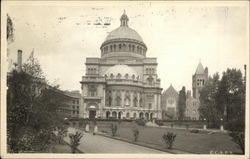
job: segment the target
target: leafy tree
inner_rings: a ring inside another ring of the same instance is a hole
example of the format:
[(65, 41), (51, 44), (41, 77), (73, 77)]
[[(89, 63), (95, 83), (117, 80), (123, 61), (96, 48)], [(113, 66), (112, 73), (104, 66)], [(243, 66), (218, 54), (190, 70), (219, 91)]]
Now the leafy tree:
[(14, 28), (13, 23), (11, 18), (7, 13), (7, 29), (6, 34), (7, 32), (6, 38), (7, 36), (7, 41), (8, 43), (12, 43), (14, 40)]
[(213, 124), (219, 126), (221, 118), (226, 120), (228, 124), (224, 126), (229, 130), (229, 134), (234, 142), (238, 144), (244, 154), (245, 141), (245, 137), (244, 139), (245, 133), (245, 82), (243, 78), (240, 70), (234, 69), (227, 69), (224, 73), (220, 81), (218, 73), (208, 80), (203, 88), (200, 93), (200, 116), (207, 119), (207, 121)]
[(200, 105), (199, 109), (200, 115), (201, 118), (205, 118), (207, 121), (209, 126), (214, 127), (214, 126), (218, 126), (221, 116), (222, 118), (223, 110), (220, 109), (220, 104), (219, 106), (217, 102), (218, 96), (218, 91), (220, 82), (219, 79), (219, 74), (217, 73), (215, 74), (214, 74), (212, 78), (210, 76), (209, 78), (205, 84), (205, 85), (201, 91), (200, 92)]
[(218, 98), (218, 104), (222, 106), (224, 108), (224, 112), (225, 118), (228, 122), (227, 129), (231, 131), (230, 132), (229, 134), (234, 142), (239, 145), (244, 155), (245, 143), (245, 82), (242, 76), (242, 74), (240, 70), (234, 69), (227, 69), (227, 71), (223, 72), (223, 77), (222, 77), (219, 89)]
[(77, 148), (80, 144), (80, 141), (83, 136), (81, 133), (77, 132), (74, 134), (69, 134), (70, 141), (70, 145), (72, 153), (75, 153), (77, 149)]
[(179, 98), (177, 107), (178, 111), (178, 114), (177, 112), (179, 120), (183, 120), (185, 116), (186, 102), (186, 90), (184, 86), (183, 86), (181, 91), (179, 91)]
[(58, 108), (63, 100), (62, 96), (53, 88), (47, 85), (47, 83), (44, 77), (38, 61), (31, 56), (29, 61), (23, 65), (22, 71), (18, 71), (14, 70), (9, 74), (8, 73), (7, 82), (8, 87), (7, 94), (7, 134), (8, 152), (13, 152), (15, 153), (27, 151), (40, 151), (46, 148), (46, 147), (51, 141), (52, 134), (55, 127), (59, 126), (64, 122), (57, 112)]
[(245, 88), (241, 71), (236, 69), (227, 69), (227, 71), (222, 73), (224, 74), (223, 75), (220, 83), (218, 95), (218, 104), (222, 106), (222, 107), (225, 112), (225, 117), (227, 121), (240, 120), (244, 122), (245, 114)]

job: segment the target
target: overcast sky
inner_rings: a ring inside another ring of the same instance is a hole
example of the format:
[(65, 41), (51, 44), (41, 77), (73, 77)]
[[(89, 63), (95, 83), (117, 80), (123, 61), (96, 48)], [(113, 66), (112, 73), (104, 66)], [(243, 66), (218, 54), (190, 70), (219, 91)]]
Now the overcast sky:
[[(34, 47), (34, 56), (39, 60), (43, 70), (46, 75), (48, 80), (52, 82), (56, 79), (62, 90), (80, 90), (80, 82), (81, 78), (85, 73), (85, 61), (86, 57), (100, 57), (100, 46), (105, 39), (109, 32), (120, 26), (120, 17), (125, 9), (129, 19), (128, 25), (140, 34), (148, 48), (147, 57), (156, 57), (158, 64), (158, 75), (161, 80), (161, 85), (164, 90), (168, 88), (171, 83), (179, 91), (183, 85), (188, 89), (192, 89), (192, 77), (199, 62), (208, 67), (210, 76), (216, 72), (222, 73), (227, 68), (237, 68), (243, 70), (243, 65), (249, 63), (248, 44), (247, 37), (248, 5), (227, 4), (224, 0), (224, 6), (204, 5), (204, 3), (199, 5), (167, 2), (100, 2), (91, 3), (78, 1), (72, 4), (59, 2), (55, 5), (50, 1), (39, 4), (30, 1), (26, 3), (14, 4), (14, 2), (8, 6), (7, 11), (13, 21), (15, 29), (15, 41), (10, 46), (10, 57), (15, 63), (17, 49), (23, 49), (23, 60), (25, 61)], [(104, 25), (104, 23), (110, 23), (110, 25)], [(96, 24), (100, 22), (101, 26)]]

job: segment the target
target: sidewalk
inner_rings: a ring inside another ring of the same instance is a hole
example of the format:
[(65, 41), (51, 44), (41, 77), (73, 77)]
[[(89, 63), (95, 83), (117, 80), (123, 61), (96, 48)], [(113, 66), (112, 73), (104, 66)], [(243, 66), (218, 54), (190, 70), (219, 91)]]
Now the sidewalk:
[[(130, 153), (157, 154), (161, 154), (165, 153), (166, 155), (166, 152), (161, 151), (133, 144), (114, 139), (98, 135), (94, 135), (91, 133), (86, 133), (80, 130), (77, 130), (73, 128), (69, 128), (68, 131), (69, 133), (73, 133), (76, 131), (78, 131), (84, 134), (81, 140), (81, 142), (79, 146), (78, 145), (78, 149), (85, 153)], [(65, 137), (64, 140), (68, 143), (70, 142), (69, 137)]]

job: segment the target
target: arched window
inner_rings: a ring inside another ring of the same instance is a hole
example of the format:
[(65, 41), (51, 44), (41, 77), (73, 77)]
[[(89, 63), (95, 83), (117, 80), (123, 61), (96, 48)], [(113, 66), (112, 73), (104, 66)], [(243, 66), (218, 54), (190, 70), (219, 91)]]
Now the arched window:
[(139, 46), (137, 46), (137, 53), (139, 53)]
[(140, 112), (139, 114), (139, 118), (142, 119), (144, 118), (144, 116), (143, 112)]
[(126, 114), (126, 118), (130, 118), (130, 114), (129, 112)]
[(114, 45), (114, 51), (116, 51), (116, 45)]
[(114, 77), (114, 76), (111, 72), (110, 77), (112, 80)]
[(137, 117), (136, 113), (133, 113), (133, 117), (136, 118), (137, 118)]
[(110, 116), (110, 112), (108, 110), (106, 113), (106, 118), (108, 119)]
[(128, 80), (129, 76), (126, 72), (125, 77), (126, 80), (127, 78)]
[(121, 74), (119, 72), (117, 75), (117, 79), (121, 79)]
[(129, 44), (129, 51), (131, 51), (131, 44)]
[(117, 112), (112, 112), (112, 116), (113, 118), (117, 118)]
[(135, 79), (135, 75), (132, 75), (132, 79), (134, 80)]

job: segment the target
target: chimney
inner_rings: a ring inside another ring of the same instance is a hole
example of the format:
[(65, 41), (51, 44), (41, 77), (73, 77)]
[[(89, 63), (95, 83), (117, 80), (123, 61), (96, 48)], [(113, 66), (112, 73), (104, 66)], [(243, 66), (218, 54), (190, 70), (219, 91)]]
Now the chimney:
[(18, 50), (17, 61), (17, 67), (18, 71), (21, 71), (22, 67), (22, 50)]

